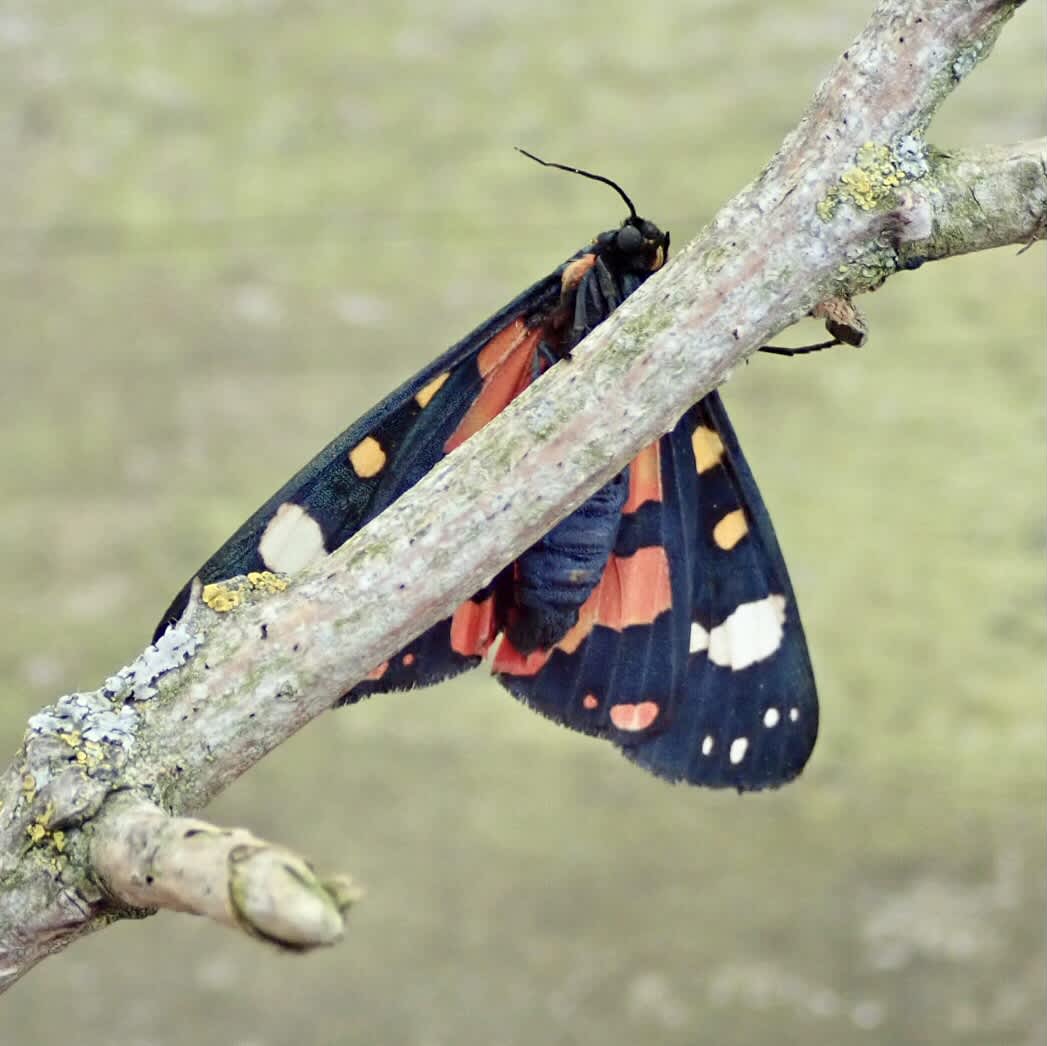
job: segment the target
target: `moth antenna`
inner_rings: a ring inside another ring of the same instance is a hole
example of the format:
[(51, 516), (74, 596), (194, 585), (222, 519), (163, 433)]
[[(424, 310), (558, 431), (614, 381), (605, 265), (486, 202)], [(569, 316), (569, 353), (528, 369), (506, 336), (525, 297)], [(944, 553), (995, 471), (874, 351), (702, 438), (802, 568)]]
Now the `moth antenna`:
[(515, 147), (517, 151), (541, 165), (562, 170), (570, 173), (574, 173), (589, 179), (603, 183), (613, 188), (621, 197), (629, 208), (632, 219), (638, 219), (638, 214), (631, 200), (622, 188), (610, 178), (578, 168), (544, 160), (522, 148)]

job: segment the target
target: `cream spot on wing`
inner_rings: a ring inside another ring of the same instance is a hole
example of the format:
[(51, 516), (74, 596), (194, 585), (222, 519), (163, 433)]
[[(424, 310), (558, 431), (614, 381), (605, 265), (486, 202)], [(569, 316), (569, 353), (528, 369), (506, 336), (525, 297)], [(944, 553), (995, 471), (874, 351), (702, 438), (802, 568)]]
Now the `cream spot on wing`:
[(780, 647), (784, 631), (786, 599), (783, 595), (772, 594), (763, 599), (739, 605), (723, 622), (710, 630), (708, 638), (708, 658), (715, 664), (735, 670), (741, 670), (770, 656)]
[(415, 395), (415, 399), (419, 407), (424, 409), (449, 378), (451, 372), (444, 372), (438, 376), (426, 385)]
[(736, 765), (740, 763), (744, 757), (748, 748), (748, 739), (744, 737), (740, 737), (733, 740), (730, 747), (729, 756), (731, 764)]
[(701, 746), (701, 752), (703, 756), (708, 756), (712, 753), (714, 746), (714, 738), (710, 735), (706, 735)]
[(689, 648), (690, 653), (697, 653), (708, 649), (709, 645), (709, 633), (703, 626), (696, 622), (692, 622), (691, 626)]
[(713, 528), (713, 539), (717, 546), (726, 551), (733, 549), (748, 532), (748, 524), (743, 509), (736, 509), (722, 517)]
[(717, 466), (720, 462), (724, 453), (724, 446), (718, 433), (703, 425), (699, 425), (692, 434), (692, 443), (695, 459), (697, 472), (701, 474)]
[(268, 569), (279, 573), (294, 574), (326, 554), (321, 528), (302, 506), (286, 501), (279, 508), (266, 527), (258, 546), (259, 555)]
[(349, 452), (349, 460), (356, 474), (362, 478), (370, 478), (381, 472), (386, 462), (386, 455), (378, 440), (371, 436), (367, 436)]
[(764, 715), (763, 720), (765, 727), (772, 728), (776, 726), (780, 720), (780, 714), (777, 708), (772, 707), (767, 709)]

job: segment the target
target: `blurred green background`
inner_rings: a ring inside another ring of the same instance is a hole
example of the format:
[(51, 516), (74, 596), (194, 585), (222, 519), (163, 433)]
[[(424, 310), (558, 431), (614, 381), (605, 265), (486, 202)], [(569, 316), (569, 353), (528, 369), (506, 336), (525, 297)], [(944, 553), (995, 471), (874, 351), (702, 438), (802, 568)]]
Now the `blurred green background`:
[[(1040, 246), (945, 262), (897, 278), (864, 302), (873, 330), (870, 346), (791, 361), (763, 357), (737, 372), (725, 396), (772, 511), (802, 605), (823, 701), (823, 734), (806, 775), (782, 792), (744, 798), (670, 786), (647, 777), (605, 745), (552, 727), (477, 673), (435, 690), (385, 697), (323, 718), (242, 778), (208, 813), (299, 848), (325, 869), (352, 871), (368, 888), (342, 947), (305, 959), (286, 958), (199, 921), (167, 915), (106, 930), (46, 963), (0, 1002), (2, 1042), (138, 1046), (313, 1043), (498, 1044), (1034, 1044), (1044, 1037), (1044, 251)], [(269, 0), (15, 2), (0, 3), (0, 307), (4, 316), (0, 512), (6, 612), (0, 637), (0, 744), (13, 752), (29, 713), (64, 691), (93, 687), (140, 649), (176, 587), (267, 494), (360, 411), (623, 213), (609, 190), (522, 161), (513, 145), (612, 175), (681, 245), (765, 162), (872, 8), (870, 0), (788, 2), (393, 2), (381, 5)], [(944, 148), (1042, 134), (1044, 7), (1030, 3), (936, 121), (931, 139)]]

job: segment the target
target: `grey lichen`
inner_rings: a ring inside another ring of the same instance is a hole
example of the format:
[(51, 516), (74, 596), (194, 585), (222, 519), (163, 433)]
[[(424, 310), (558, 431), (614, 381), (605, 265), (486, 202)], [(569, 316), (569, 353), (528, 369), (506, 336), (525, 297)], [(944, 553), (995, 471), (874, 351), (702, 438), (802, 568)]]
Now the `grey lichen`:
[(927, 146), (923, 139), (911, 134), (900, 135), (892, 144), (891, 149), (892, 158), (897, 170), (903, 174), (907, 180), (911, 181), (925, 176), (929, 170), (929, 165), (927, 155)]
[(184, 664), (201, 644), (201, 638), (176, 625), (130, 664), (109, 678), (97, 691), (67, 694), (29, 718), (25, 741), (21, 791), (17, 808), (10, 813), (23, 824), (27, 846), (40, 852), (56, 872), (65, 867), (70, 839), (66, 831), (91, 819), (119, 780), (135, 747), (142, 717), (136, 702), (152, 699), (158, 692), (155, 684), (162, 675)]
[(76, 693), (64, 696), (53, 705), (42, 710), (30, 718), (28, 723), (30, 730), (38, 734), (52, 734), (67, 740), (72, 747), (80, 747), (80, 742), (109, 743), (131, 750), (138, 721), (138, 713), (129, 705), (115, 706), (101, 691), (86, 693)]
[(953, 77), (956, 82), (962, 81), (975, 67), (983, 56), (984, 45), (982, 41), (976, 40), (968, 47), (961, 50), (952, 64), (951, 69)]
[(154, 684), (165, 674), (180, 667), (190, 659), (203, 642), (203, 637), (198, 629), (191, 631), (182, 621), (166, 629), (163, 634), (129, 665), (107, 678), (97, 693), (111, 703), (149, 700), (156, 696), (157, 690)]

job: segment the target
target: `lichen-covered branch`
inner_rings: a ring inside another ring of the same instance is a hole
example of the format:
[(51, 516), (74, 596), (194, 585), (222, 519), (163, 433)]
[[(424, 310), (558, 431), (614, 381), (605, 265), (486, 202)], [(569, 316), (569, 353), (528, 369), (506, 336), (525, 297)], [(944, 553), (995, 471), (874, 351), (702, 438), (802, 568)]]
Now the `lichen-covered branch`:
[[(170, 700), (160, 703), (159, 679), (203, 650), (199, 636), (183, 636), (175, 630), (93, 692), (68, 695), (32, 717), (17, 760), (0, 778), (0, 991), (10, 985), (34, 963), (80, 934), (102, 926), (116, 915), (140, 915), (161, 908), (200, 914), (291, 950), (301, 951), (340, 940), (346, 912), (357, 895), (348, 876), (320, 879), (303, 858), (240, 829), (224, 829), (199, 821), (171, 816), (147, 797), (163, 797), (162, 780), (185, 773), (192, 764), (179, 745), (164, 752), (146, 725), (152, 717), (186, 723), (204, 695), (198, 687), (175, 687)], [(192, 742), (196, 759), (213, 760), (230, 731), (249, 731), (254, 710), (243, 712), (244, 723), (229, 719), (199, 748)], [(168, 809), (185, 809), (184, 803), (167, 800)]]
[(896, 229), (899, 267), (912, 268), (920, 263), (1002, 246), (1021, 244), (1044, 238), (1044, 222), (1047, 215), (1047, 138), (1004, 146), (996, 145), (950, 152), (929, 151), (929, 176), (902, 192)]
[[(79, 934), (148, 905), (169, 904), (229, 917), (200, 903), (200, 880), (229, 885), (231, 850), (209, 829), (196, 844), (167, 816), (199, 808), (263, 755), (331, 704), (376, 665), (453, 609), (621, 468), (760, 344), (823, 302), (849, 299), (918, 260), (1027, 237), (1046, 194), (1041, 145), (951, 159), (928, 148), (922, 136), (936, 107), (987, 52), (1017, 3), (997, 0), (882, 0), (865, 30), (844, 54), (766, 170), (723, 208), (706, 230), (590, 336), (567, 366), (557, 366), (337, 552), (274, 595), (243, 589), (245, 604), (221, 616), (194, 599), (189, 617), (95, 693), (70, 695), (32, 719), (22, 748), (0, 782), (0, 989)], [(249, 923), (265, 936), (286, 939), (260, 907), (251, 899)], [(262, 872), (263, 892), (284, 890), (286, 863), (274, 877)], [(155, 844), (153, 863), (164, 881), (145, 882), (142, 872)], [(972, 210), (963, 192), (964, 179), (980, 205)], [(994, 163), (1006, 187), (990, 190)], [(310, 884), (299, 897), (320, 897)]]

